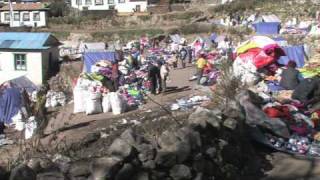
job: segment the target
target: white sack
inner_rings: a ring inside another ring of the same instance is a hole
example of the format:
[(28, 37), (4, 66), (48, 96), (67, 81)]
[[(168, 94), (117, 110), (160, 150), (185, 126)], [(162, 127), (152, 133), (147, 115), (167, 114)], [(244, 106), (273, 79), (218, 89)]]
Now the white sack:
[(86, 113), (87, 115), (94, 114), (102, 113), (103, 110), (102, 109), (101, 98), (101, 94), (99, 93), (90, 92), (90, 93), (86, 101)]
[(30, 117), (25, 125), (25, 139), (28, 139), (32, 137), (35, 132), (37, 128), (37, 123), (34, 116)]
[(110, 99), (110, 97), (109, 93), (105, 95), (104, 95), (102, 100), (102, 104), (103, 110), (104, 113), (109, 112), (112, 110)]
[(119, 93), (113, 92), (111, 92), (109, 96), (110, 96), (110, 100), (113, 114), (116, 115), (123, 113), (125, 110), (126, 104), (125, 102)]
[(86, 90), (83, 89), (78, 87), (75, 87), (73, 91), (74, 101), (74, 113), (76, 113), (85, 112), (86, 108), (86, 94), (87, 96)]

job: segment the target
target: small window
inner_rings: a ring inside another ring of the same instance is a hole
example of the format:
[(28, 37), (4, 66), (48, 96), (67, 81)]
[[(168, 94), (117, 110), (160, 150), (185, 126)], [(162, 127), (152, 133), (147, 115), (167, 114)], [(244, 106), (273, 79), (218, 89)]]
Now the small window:
[(117, 2), (121, 3), (125, 3), (125, 0), (120, 0)]
[(8, 12), (6, 13), (4, 13), (4, 20), (6, 21), (10, 21), (10, 13)]
[(28, 13), (23, 13), (23, 21), (30, 21), (30, 14)]
[(14, 21), (20, 21), (20, 14), (18, 13), (14, 13)]
[(82, 5), (82, 0), (76, 0), (76, 5)]
[(114, 4), (114, 0), (108, 0), (108, 4)]
[(39, 12), (35, 12), (34, 14), (33, 12), (33, 21), (40, 21), (40, 13)]
[(109, 8), (109, 10), (115, 10), (115, 6), (114, 5), (110, 5)]
[(26, 59), (26, 55), (24, 54), (14, 54), (14, 60), (15, 70), (19, 70), (26, 71), (27, 69)]
[(92, 4), (92, 0), (85, 0), (85, 4), (87, 5), (91, 5)]
[(95, 0), (95, 5), (103, 5), (103, 0)]

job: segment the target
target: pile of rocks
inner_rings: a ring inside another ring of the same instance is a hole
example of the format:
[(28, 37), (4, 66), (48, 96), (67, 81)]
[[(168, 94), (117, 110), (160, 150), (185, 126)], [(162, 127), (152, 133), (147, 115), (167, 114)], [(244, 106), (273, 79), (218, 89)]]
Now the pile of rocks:
[(221, 110), (210, 110), (202, 108), (198, 108), (194, 113), (190, 115), (185, 125), (174, 132), (169, 131), (165, 131), (158, 137), (153, 140), (147, 139), (131, 129), (126, 130), (107, 148), (108, 156), (76, 161), (60, 155), (49, 160), (39, 159), (33, 159), (26, 165), (21, 165), (15, 168), (11, 174), (10, 180), (31, 180), (35, 179), (42, 180), (62, 180), (66, 179), (77, 180), (88, 180), (86, 179), (98, 180), (107, 179), (114, 180), (187, 180), (240, 179), (246, 176), (250, 173), (255, 174), (259, 169), (254, 151), (244, 134), (243, 121), (234, 110), (222, 112)]

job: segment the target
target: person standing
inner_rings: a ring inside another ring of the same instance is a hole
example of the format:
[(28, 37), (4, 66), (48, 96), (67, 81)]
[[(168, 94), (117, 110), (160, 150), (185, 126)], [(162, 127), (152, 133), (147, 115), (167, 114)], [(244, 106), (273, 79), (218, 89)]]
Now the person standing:
[(162, 93), (165, 93), (166, 89), (167, 85), (166, 87), (166, 82), (169, 75), (169, 69), (168, 64), (164, 62), (161, 66), (160, 70), (161, 80), (162, 89)]
[(186, 61), (188, 53), (187, 49), (183, 46), (182, 46), (179, 52), (179, 59), (181, 63), (182, 68), (185, 68), (186, 66)]
[(119, 68), (118, 61), (116, 60), (112, 62), (112, 81), (113, 87), (114, 89), (112, 90), (117, 91), (119, 87)]
[(200, 53), (200, 56), (196, 63), (197, 73), (197, 84), (200, 85), (200, 81), (203, 75), (203, 73), (204, 69), (207, 64), (207, 62), (206, 57), (204, 53)]
[(152, 62), (149, 66), (148, 75), (151, 85), (151, 89), (150, 89), (152, 94), (156, 95), (157, 94), (157, 90), (158, 88), (160, 92), (161, 90), (161, 82), (160, 69), (158, 64), (152, 64)]

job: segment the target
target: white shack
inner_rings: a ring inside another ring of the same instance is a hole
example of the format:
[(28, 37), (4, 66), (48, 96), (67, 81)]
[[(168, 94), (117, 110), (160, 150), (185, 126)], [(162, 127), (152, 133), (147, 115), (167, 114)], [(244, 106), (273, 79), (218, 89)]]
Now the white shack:
[(10, 79), (17, 77), (24, 76), (26, 77), (37, 86), (42, 85), (57, 68), (58, 66), (59, 51), (58, 47), (60, 43), (56, 38), (49, 33), (40, 33), (18, 32), (0, 32), (0, 82), (2, 82), (9, 78)]

